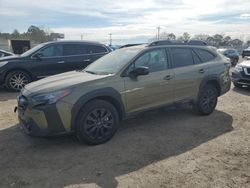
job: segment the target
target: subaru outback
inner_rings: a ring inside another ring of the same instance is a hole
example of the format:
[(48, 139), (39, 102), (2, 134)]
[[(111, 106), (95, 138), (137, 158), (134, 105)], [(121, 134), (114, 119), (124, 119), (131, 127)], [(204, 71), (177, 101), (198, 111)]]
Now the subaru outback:
[(82, 71), (74, 71), (53, 76), (31, 83), (25, 86), (18, 97), (18, 107), (16, 108), (21, 126), (28, 134), (36, 136), (44, 136), (58, 134), (68, 132), (74, 132), (80, 141), (84, 141), (90, 144), (100, 144), (105, 142), (112, 138), (118, 127), (119, 121), (140, 112), (176, 103), (190, 103), (199, 114), (206, 115), (211, 114), (217, 105), (217, 97), (227, 92), (230, 88), (231, 82), (229, 74), (230, 62), (223, 56), (219, 54), (211, 47), (197, 41), (191, 41), (183, 43), (171, 41), (156, 41), (149, 44), (120, 49), (110, 53), (97, 60)]

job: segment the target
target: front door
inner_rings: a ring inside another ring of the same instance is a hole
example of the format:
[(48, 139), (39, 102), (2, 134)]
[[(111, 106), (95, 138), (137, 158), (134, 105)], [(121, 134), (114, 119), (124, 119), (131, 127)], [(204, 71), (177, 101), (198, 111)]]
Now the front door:
[(129, 113), (151, 108), (162, 105), (167, 104), (172, 102), (173, 98), (173, 90), (172, 79), (174, 78), (174, 74), (172, 70), (168, 68), (168, 60), (166, 50), (163, 48), (159, 49), (156, 49), (148, 51), (144, 53), (135, 60), (130, 66), (127, 71), (128, 72), (139, 66), (144, 66), (149, 68), (149, 75), (139, 76), (136, 78), (131, 78), (128, 76), (124, 78), (125, 88), (126, 108)]
[(58, 44), (54, 44), (41, 49), (38, 53), (40, 54), (40, 58), (35, 57), (35, 55), (33, 55), (31, 65), (30, 63), (30, 68), (33, 74), (36, 75), (37, 78), (40, 78), (56, 74), (63, 72), (63, 68), (62, 65), (64, 62), (63, 53), (62, 55), (63, 50), (62, 45)]

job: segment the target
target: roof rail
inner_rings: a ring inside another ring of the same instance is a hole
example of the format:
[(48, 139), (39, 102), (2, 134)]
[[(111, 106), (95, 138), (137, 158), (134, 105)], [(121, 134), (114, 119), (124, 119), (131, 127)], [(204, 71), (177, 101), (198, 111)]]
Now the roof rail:
[(207, 43), (201, 40), (190, 40), (186, 41), (176, 40), (157, 40), (159, 41), (154, 41), (147, 46), (154, 46), (169, 45), (193, 45), (206, 46), (207, 44)]

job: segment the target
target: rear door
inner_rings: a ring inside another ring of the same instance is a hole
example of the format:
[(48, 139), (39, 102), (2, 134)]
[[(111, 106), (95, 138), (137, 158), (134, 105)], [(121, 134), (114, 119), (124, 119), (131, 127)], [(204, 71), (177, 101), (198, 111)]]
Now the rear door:
[(173, 79), (174, 87), (174, 97), (176, 102), (179, 101), (188, 99), (192, 99), (197, 96), (195, 95), (198, 93), (198, 89), (202, 79), (203, 79), (205, 71), (204, 66), (201, 64), (195, 63), (196, 61), (200, 61), (198, 56), (193, 52), (191, 48), (183, 47), (170, 47), (172, 67), (175, 75), (175, 78)]
[(149, 75), (139, 76), (136, 78), (131, 78), (128, 76), (124, 77), (125, 88), (126, 108), (129, 113), (133, 112), (147, 109), (167, 104), (173, 102), (173, 89), (172, 80), (174, 77), (173, 70), (169, 68), (168, 63), (169, 59), (166, 53), (165, 47), (160, 49), (156, 49), (148, 51), (140, 55), (130, 66), (127, 71), (128, 72), (139, 66), (145, 66), (149, 68)]
[(107, 49), (101, 45), (85, 43), (66, 43), (68, 44), (63, 44), (63, 50), (64, 62), (62, 62), (64, 69), (64, 71), (81, 70), (83, 69), (96, 60), (104, 55), (108, 53)]
[(90, 55), (88, 53), (87, 48), (87, 44), (83, 43), (84, 44), (78, 43), (67, 43), (63, 44), (63, 54), (64, 58), (63, 67), (65, 71), (80, 70), (81, 70), (87, 66), (91, 63), (90, 59)]
[(103, 56), (107, 54), (108, 52), (109, 54), (109, 50), (103, 45), (93, 44), (88, 44), (87, 47), (87, 52), (89, 55), (89, 62), (91, 63)]

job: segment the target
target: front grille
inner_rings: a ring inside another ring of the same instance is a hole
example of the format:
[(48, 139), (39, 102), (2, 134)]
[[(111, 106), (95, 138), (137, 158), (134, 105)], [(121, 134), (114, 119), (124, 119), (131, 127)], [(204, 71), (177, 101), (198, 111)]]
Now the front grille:
[(246, 68), (244, 67), (243, 69), (242, 76), (248, 78), (250, 78), (250, 68)]
[(246, 68), (246, 69), (248, 73), (249, 75), (250, 73), (250, 68)]

